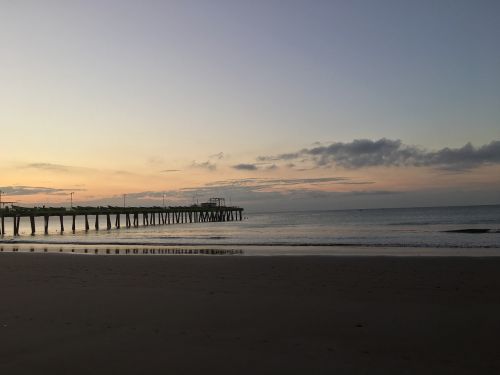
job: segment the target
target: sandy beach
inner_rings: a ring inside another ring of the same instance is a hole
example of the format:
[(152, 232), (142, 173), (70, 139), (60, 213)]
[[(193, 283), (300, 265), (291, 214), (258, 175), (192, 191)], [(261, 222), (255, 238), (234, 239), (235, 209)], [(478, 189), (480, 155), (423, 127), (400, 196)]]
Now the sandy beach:
[(500, 258), (337, 257), (139, 256), (134, 257), (4, 253), (0, 257), (0, 373), (5, 374), (165, 374), (243, 374), (363, 374), (367, 373), (396, 374), (446, 373), (453, 374), (494, 374), (500, 372), (500, 351), (498, 347), (500, 332)]

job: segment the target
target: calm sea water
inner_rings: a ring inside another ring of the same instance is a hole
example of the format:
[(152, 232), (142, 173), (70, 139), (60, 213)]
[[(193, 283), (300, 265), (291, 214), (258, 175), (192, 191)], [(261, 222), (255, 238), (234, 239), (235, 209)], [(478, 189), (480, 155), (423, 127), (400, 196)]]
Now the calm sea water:
[[(500, 254), (500, 205), (492, 206), (451, 207), (355, 210), (265, 213), (245, 213), (243, 222), (161, 225), (126, 229), (126, 228), (85, 232), (83, 220), (77, 221), (77, 231), (72, 234), (70, 218), (65, 223), (66, 232), (61, 235), (58, 218), (52, 218), (49, 235), (44, 235), (42, 220), (37, 221), (37, 234), (32, 237), (28, 218), (21, 221), (21, 236), (14, 238), (12, 234), (12, 221), (6, 220), (6, 234), (0, 242), (10, 243), (98, 245), (195, 246), (218, 246), (222, 248), (241, 246), (248, 248), (260, 248), (267, 252), (280, 252), (284, 248), (301, 247), (302, 252), (313, 252), (320, 247), (324, 249), (340, 247), (387, 248), (410, 248), (499, 249)], [(487, 233), (469, 233), (451, 232), (472, 229), (487, 229)], [(105, 222), (101, 216), (101, 227)], [(90, 224), (92, 229), (93, 223), (92, 217)]]

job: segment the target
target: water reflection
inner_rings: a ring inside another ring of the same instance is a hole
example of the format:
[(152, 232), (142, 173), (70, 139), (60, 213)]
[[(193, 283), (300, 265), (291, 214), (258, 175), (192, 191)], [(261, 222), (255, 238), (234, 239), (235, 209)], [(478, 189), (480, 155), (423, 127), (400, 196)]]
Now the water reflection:
[(128, 248), (108, 247), (104, 248), (92, 247), (71, 247), (67, 246), (61, 247), (53, 246), (55, 247), (35, 247), (33, 246), (27, 247), (16, 245), (4, 246), (0, 246), (0, 253), (14, 252), (29, 253), (55, 253), (101, 255), (243, 255), (244, 251), (240, 249), (226, 249), (204, 248), (166, 248), (144, 247)]

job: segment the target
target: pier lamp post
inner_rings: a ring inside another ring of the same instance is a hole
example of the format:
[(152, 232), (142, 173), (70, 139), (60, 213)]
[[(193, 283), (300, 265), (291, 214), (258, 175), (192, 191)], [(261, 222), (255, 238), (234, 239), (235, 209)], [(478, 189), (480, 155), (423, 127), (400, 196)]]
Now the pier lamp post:
[(165, 203), (165, 195), (167, 194), (163, 193), (162, 196), (163, 194), (163, 208), (165, 209), (166, 208)]
[(70, 192), (70, 206), (72, 210), (73, 208), (73, 198), (74, 192)]
[(125, 209), (126, 205), (126, 194), (123, 194), (123, 206)]
[(0, 210), (2, 207), (2, 200), (1, 202), (2, 195), (4, 192), (0, 190)]

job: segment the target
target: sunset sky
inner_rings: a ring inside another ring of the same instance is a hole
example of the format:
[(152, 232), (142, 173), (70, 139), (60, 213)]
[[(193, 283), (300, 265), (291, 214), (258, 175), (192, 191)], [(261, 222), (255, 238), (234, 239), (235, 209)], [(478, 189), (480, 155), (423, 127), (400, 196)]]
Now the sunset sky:
[(48, 204), (69, 205), (69, 193), (73, 191), (76, 204), (120, 204), (125, 193), (129, 205), (161, 205), (164, 193), (169, 205), (188, 204), (219, 195), (250, 210), (321, 209), (484, 204), (500, 204), (500, 2), (481, 0), (258, 1), (112, 1), (0, 0), (0, 187), (2, 199), (28, 205)]

